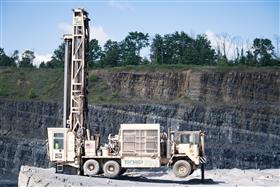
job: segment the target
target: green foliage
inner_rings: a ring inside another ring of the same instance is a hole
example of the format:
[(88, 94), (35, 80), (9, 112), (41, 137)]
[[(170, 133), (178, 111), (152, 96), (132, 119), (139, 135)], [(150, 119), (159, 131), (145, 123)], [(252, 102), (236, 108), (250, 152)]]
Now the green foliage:
[(91, 82), (96, 82), (97, 80), (97, 76), (94, 74), (92, 74), (89, 79), (90, 79)]
[(194, 42), (194, 50), (195, 48), (194, 56), (196, 57), (197, 63), (195, 64), (203, 64), (212, 65), (214, 64), (215, 56), (215, 50), (211, 48), (211, 44), (209, 40), (208, 40), (206, 35), (198, 35)]
[(7, 88), (5, 87), (7, 87), (3, 82), (0, 86), (0, 97), (8, 97), (9, 95), (8, 91), (7, 93)]
[(109, 101), (115, 103), (119, 101), (119, 94), (115, 92), (113, 93), (112, 94), (109, 100)]
[(57, 49), (54, 50), (53, 55), (51, 58), (51, 60), (45, 63), (43, 61), (40, 65), (39, 68), (63, 68), (64, 66), (65, 50), (65, 44), (64, 42), (60, 44)]
[(120, 51), (121, 53), (120, 47), (118, 43), (118, 42), (110, 40), (109, 40), (105, 43), (104, 48), (104, 53), (101, 57), (100, 62), (100, 66), (103, 67), (115, 67), (120, 65)]
[(38, 96), (35, 92), (33, 88), (32, 88), (28, 91), (27, 96), (27, 98), (32, 99), (34, 99), (38, 97)]
[(39, 68), (47, 68), (47, 66), (45, 62), (41, 62), (39, 66)]
[(64, 61), (65, 53), (65, 44), (64, 42), (59, 45), (58, 49), (54, 50), (53, 57), (55, 59), (58, 61), (64, 62), (62, 61)]
[(0, 97), (5, 98), (16, 100), (21, 100), (38, 99), (46, 101), (62, 101), (63, 95), (63, 69), (54, 70), (56, 69), (50, 69), (20, 68), (8, 68), (6, 69), (1, 69), (0, 78)]
[(207, 64), (209, 65), (214, 64), (215, 51), (211, 47), (210, 42), (205, 35), (198, 35), (196, 39), (189, 37), (186, 33), (182, 32), (174, 32), (176, 33), (164, 35), (163, 37), (157, 34), (153, 40), (151, 46), (151, 59), (153, 63), (162, 64), (196, 64), (198, 65)]
[(150, 62), (146, 57), (144, 57), (141, 64), (143, 65), (147, 65), (151, 63)]
[(164, 64), (164, 62), (167, 62), (163, 60), (164, 56), (164, 49), (163, 38), (158, 34), (156, 34), (152, 41), (151, 48), (151, 56), (150, 54), (151, 61), (157, 64)]
[(0, 48), (0, 66), (16, 66), (15, 59), (6, 55), (3, 48)]
[(140, 55), (140, 50), (143, 48), (147, 47), (149, 44), (149, 35), (141, 32), (136, 32), (138, 31), (134, 32), (130, 32), (126, 38), (120, 43), (121, 55), (121, 65), (138, 65), (142, 63), (142, 58)]
[[(229, 59), (226, 55), (225, 38), (216, 51), (211, 46), (210, 42), (204, 34), (198, 35), (194, 38), (190, 37), (184, 32), (178, 32), (162, 35), (156, 34), (149, 45), (149, 34), (136, 31), (134, 32), (129, 32), (127, 36), (120, 42), (109, 40), (104, 44), (103, 49), (99, 44), (97, 39), (91, 39), (86, 49), (86, 60), (90, 67), (99, 68), (107, 68), (123, 66), (127, 67), (136, 65), (165, 64), (205, 65), (232, 66), (242, 65), (251, 66), (280, 66), (280, 58), (275, 55), (274, 48), (270, 39), (264, 38), (256, 38), (253, 42), (252, 48), (245, 52), (243, 48), (240, 51), (237, 47), (234, 59)], [(21, 61), (19, 55), (19, 51), (15, 50), (11, 56), (6, 55), (3, 48), (0, 48), (0, 66), (9, 66), (23, 68), (32, 68), (35, 57), (34, 52), (30, 50), (23, 51)], [(41, 62), (39, 68), (64, 68), (65, 46), (63, 41), (54, 51), (51, 60), (47, 62)], [(140, 57), (140, 51), (150, 45), (150, 59)]]
[(16, 65), (19, 61), (19, 51), (17, 50), (15, 50), (12, 55), (11, 57), (13, 61), (13, 64), (11, 66), (15, 67)]
[(100, 59), (102, 55), (102, 49), (100, 45), (98, 44), (98, 40), (94, 39), (92, 39), (89, 43), (88, 49), (87, 52), (87, 60), (89, 64), (90, 67), (96, 66)]
[(102, 102), (102, 101), (106, 101), (106, 98), (104, 96), (100, 95), (98, 96), (98, 100)]
[(30, 68), (34, 67), (33, 65), (33, 61), (35, 58), (34, 52), (30, 50), (25, 50), (23, 54), (22, 55), (22, 59), (23, 60), (19, 61), (19, 67), (24, 68)]
[(268, 65), (272, 65), (273, 61), (272, 60), (274, 53), (274, 47), (272, 44), (271, 40), (267, 39), (263, 39), (257, 38), (253, 41), (253, 47), (254, 60), (257, 65), (261, 65), (265, 66)]
[(220, 66), (229, 66), (230, 65), (229, 62), (225, 56), (223, 56), (217, 60), (217, 65)]
[(128, 50), (123, 50), (121, 62), (123, 66), (126, 65), (139, 65), (141, 63), (141, 59), (143, 59), (138, 55), (136, 54), (134, 49), (126, 49)]

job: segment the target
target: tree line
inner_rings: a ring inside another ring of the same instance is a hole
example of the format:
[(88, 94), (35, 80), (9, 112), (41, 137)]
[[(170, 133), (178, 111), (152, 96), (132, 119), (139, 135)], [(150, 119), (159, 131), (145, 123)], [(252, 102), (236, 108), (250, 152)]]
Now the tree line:
[[(98, 40), (93, 39), (89, 42), (86, 53), (87, 53), (86, 57), (90, 67), (113, 67), (130, 65), (153, 64), (184, 64), (207, 65), (233, 65), (264, 66), (280, 66), (280, 60), (275, 53), (275, 49), (270, 39), (264, 38), (255, 38), (252, 43), (247, 49), (237, 46), (234, 52), (235, 54), (233, 58), (229, 58), (226, 47), (226, 37), (221, 38), (215, 49), (211, 45), (211, 43), (205, 34), (198, 35), (194, 38), (183, 32), (177, 32), (170, 34), (162, 35), (156, 34), (150, 41), (149, 37), (149, 33), (135, 32), (129, 32), (127, 36), (120, 42), (109, 40), (102, 46), (99, 44)], [(34, 67), (33, 62), (35, 58), (34, 52), (30, 50), (25, 50), (19, 58), (19, 51), (15, 50), (11, 56), (6, 55), (3, 48), (0, 48), (0, 66), (27, 67)], [(38, 68), (63, 68), (64, 64), (64, 42), (54, 51), (50, 61), (41, 63)], [(150, 59), (141, 57), (140, 53), (141, 49), (150, 46)]]

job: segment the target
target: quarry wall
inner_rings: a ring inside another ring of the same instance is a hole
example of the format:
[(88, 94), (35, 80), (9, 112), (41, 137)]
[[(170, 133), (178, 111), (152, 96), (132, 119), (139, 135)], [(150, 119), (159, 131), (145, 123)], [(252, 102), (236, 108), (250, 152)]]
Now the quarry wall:
[[(219, 72), (211, 71), (197, 72), (186, 71), (182, 72), (150, 73), (140, 73), (124, 72), (96, 74), (101, 78), (106, 79), (112, 90), (131, 101), (123, 104), (111, 104), (89, 105), (89, 126), (92, 132), (99, 132), (102, 137), (102, 142), (106, 142), (109, 133), (116, 134), (120, 123), (160, 123), (163, 131), (170, 127), (174, 130), (203, 130), (207, 131), (206, 142), (206, 152), (208, 159), (207, 168), (275, 168), (279, 168), (280, 152), (280, 73), (268, 71), (257, 72), (247, 71), (240, 71)], [(44, 167), (49, 167), (46, 147), (47, 127), (62, 127), (62, 103), (57, 103), (34, 101), (10, 101), (2, 99), (0, 103), (0, 175), (17, 175), (21, 164)], [(140, 98), (143, 102), (138, 102)]]

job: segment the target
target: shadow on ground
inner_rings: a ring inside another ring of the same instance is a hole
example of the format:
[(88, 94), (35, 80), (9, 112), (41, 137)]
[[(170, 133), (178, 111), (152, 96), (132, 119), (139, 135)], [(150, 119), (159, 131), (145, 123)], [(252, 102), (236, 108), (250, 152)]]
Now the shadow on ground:
[(124, 175), (117, 178), (114, 180), (125, 180), (141, 182), (154, 183), (162, 183), (169, 184), (167, 183), (178, 184), (214, 184), (218, 184), (225, 183), (222, 181), (214, 181), (211, 179), (205, 179), (203, 183), (200, 179), (193, 179), (181, 181), (172, 180), (158, 179), (151, 179), (141, 176), (128, 176)]

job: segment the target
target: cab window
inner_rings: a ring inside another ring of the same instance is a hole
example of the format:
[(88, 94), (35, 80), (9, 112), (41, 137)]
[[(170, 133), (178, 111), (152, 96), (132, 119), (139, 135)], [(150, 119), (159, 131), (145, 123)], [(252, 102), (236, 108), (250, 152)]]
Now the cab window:
[(193, 144), (199, 144), (199, 135), (197, 134), (181, 134), (180, 139), (180, 143), (184, 144), (188, 144), (192, 143)]
[(188, 134), (182, 134), (180, 138), (180, 142), (183, 144), (189, 144), (190, 142), (190, 135)]
[(64, 134), (62, 133), (54, 133), (54, 139), (53, 143), (54, 141), (53, 148), (56, 149), (63, 149), (64, 147)]

